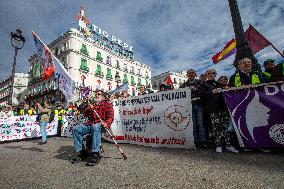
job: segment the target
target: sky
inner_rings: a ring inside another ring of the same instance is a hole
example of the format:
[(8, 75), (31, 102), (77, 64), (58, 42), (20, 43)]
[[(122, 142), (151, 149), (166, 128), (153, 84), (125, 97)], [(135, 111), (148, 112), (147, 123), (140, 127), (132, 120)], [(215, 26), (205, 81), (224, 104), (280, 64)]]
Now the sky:
[[(230, 76), (234, 71), (232, 64), (234, 60), (234, 55), (216, 65), (213, 64), (211, 57), (222, 49), (234, 36), (232, 21), (229, 9), (228, 0), (80, 0), (8, 0), (10, 1), (0, 0), (0, 81), (12, 73), (14, 50), (10, 41), (10, 34), (20, 27), (26, 40), (24, 47), (18, 52), (16, 72), (27, 73), (29, 68), (28, 59), (36, 52), (31, 32), (36, 32), (45, 43), (49, 44), (70, 28), (79, 26), (75, 17), (82, 5), (86, 10), (86, 15), (92, 23), (134, 47), (134, 57), (138, 61), (152, 67), (152, 77), (170, 70), (175, 72), (187, 70), (193, 68), (197, 71), (198, 75), (204, 72), (209, 68), (215, 68), (219, 75), (224, 75)], [(283, 53), (284, 47), (284, 0), (238, 0), (239, 9), (242, 19), (244, 30), (251, 24)], [(276, 59), (276, 63), (284, 60), (272, 47), (267, 47), (255, 55), (261, 66), (266, 58)]]

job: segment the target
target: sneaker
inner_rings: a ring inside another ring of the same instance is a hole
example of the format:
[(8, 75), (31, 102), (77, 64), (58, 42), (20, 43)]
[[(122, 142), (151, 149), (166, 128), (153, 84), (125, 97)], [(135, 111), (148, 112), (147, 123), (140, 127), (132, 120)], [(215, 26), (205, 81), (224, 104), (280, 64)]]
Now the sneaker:
[(236, 153), (240, 153), (239, 152), (236, 148), (231, 146), (232, 147), (226, 147), (226, 150), (230, 152)]
[(76, 163), (81, 162), (87, 159), (87, 156), (86, 151), (83, 150), (81, 151), (80, 152), (76, 157), (72, 158), (71, 162), (72, 164)]
[(104, 150), (101, 144), (100, 149), (100, 157), (103, 157), (104, 155)]
[(101, 157), (99, 153), (92, 153), (92, 154), (89, 160), (86, 164), (86, 166), (94, 166), (96, 164), (100, 162)]
[(244, 148), (244, 151), (248, 152), (252, 152), (253, 150), (246, 148)]
[(217, 153), (222, 153), (223, 151), (222, 147), (217, 147), (216, 150)]
[(268, 153), (272, 151), (268, 149), (267, 149), (259, 148), (259, 150), (265, 153)]
[(47, 143), (47, 141), (43, 142), (41, 141), (37, 143), (39, 144), (37, 145), (43, 145)]

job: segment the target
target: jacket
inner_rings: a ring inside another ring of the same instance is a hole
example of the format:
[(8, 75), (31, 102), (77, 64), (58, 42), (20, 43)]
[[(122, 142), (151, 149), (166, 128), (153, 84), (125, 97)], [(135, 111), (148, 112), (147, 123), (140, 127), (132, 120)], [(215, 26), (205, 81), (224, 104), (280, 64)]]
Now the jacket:
[[(83, 112), (83, 115), (88, 118), (88, 121), (84, 123), (86, 124), (84, 125), (90, 125), (94, 124), (99, 123), (102, 121), (107, 124), (108, 129), (109, 128), (114, 120), (114, 113), (113, 106), (111, 102), (107, 100), (102, 100), (104, 101), (96, 102), (95, 102), (91, 104), (95, 107), (91, 108), (90, 107), (86, 108)], [(98, 117), (94, 111), (95, 111), (98, 113), (99, 117)], [(101, 117), (101, 120), (100, 119)]]
[(256, 84), (263, 83), (264, 81), (262, 74), (261, 74), (257, 72), (250, 72), (248, 75), (240, 71), (239, 71), (230, 77), (229, 84), (230, 87), (239, 87), (245, 85)]
[(48, 123), (49, 122), (49, 118), (51, 113), (51, 108), (50, 107), (48, 108), (44, 108), (40, 105), (38, 106), (39, 112), (40, 113), (41, 113), (40, 123), (41, 122), (47, 122)]

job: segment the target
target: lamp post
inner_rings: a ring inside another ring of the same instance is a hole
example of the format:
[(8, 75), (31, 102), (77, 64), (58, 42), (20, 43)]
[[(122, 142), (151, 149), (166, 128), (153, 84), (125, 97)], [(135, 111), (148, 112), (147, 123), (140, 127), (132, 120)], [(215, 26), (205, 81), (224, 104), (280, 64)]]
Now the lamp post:
[(261, 71), (261, 68), (258, 62), (248, 44), (243, 27), (242, 23), (241, 18), (238, 7), (237, 0), (228, 0), (230, 8), (231, 15), (232, 19), (235, 36), (236, 41), (236, 45), (237, 51), (235, 57), (234, 65), (236, 68), (236, 64), (240, 59), (244, 58), (248, 58), (252, 60), (253, 71), (254, 70)]
[(117, 84), (117, 88), (119, 85), (120, 82), (121, 84), (121, 79), (118, 72), (117, 71), (115, 77), (115, 81)]
[(25, 42), (25, 38), (23, 37), (22, 32), (20, 29), (17, 29), (16, 32), (11, 32), (10, 35), (11, 39), (11, 43), (15, 50), (13, 66), (11, 78), (11, 87), (9, 93), (9, 100), (10, 100), (9, 104), (12, 105), (13, 93), (14, 80), (15, 72), (16, 62), (16, 58), (18, 50), (22, 48), (23, 47)]

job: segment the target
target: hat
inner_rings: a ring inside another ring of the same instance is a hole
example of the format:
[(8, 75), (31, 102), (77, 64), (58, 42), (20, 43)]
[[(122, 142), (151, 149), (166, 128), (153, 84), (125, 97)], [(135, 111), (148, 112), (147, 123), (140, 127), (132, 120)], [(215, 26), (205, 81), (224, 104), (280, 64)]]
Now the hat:
[(270, 63), (274, 63), (274, 60), (272, 59), (268, 59), (264, 61), (264, 66), (265, 66)]

